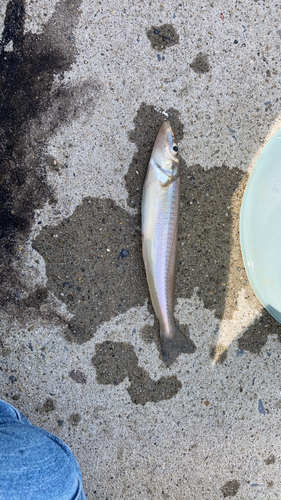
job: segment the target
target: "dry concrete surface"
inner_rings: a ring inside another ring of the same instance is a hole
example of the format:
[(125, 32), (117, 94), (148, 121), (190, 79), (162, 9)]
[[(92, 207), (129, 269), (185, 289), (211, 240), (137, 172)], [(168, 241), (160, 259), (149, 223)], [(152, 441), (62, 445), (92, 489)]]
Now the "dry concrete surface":
[[(80, 463), (87, 500), (132, 499), (166, 499), (214, 500), (233, 497), (243, 500), (281, 498), (281, 391), (281, 326), (263, 309), (249, 285), (239, 246), (239, 213), (244, 190), (257, 155), (278, 125), (281, 112), (281, 3), (277, 0), (154, 0), (0, 0), (1, 63), (0, 67), (1, 103), (0, 140), (1, 184), (0, 397), (16, 406), (33, 423), (57, 435), (69, 445)], [(141, 253), (140, 205), (143, 181), (157, 131), (164, 120), (171, 120), (181, 157), (181, 197), (178, 262), (175, 296), (175, 317), (190, 342), (189, 349), (168, 366), (162, 360), (158, 326), (150, 301)]]

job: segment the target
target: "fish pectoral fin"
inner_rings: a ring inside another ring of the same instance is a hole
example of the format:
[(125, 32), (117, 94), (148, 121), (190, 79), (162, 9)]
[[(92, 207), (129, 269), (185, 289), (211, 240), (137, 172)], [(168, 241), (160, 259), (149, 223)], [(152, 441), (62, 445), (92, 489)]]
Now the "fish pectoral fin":
[(195, 352), (196, 348), (195, 344), (189, 339), (184, 335), (183, 335), (177, 327), (175, 329), (173, 336), (168, 336), (162, 331), (160, 335), (162, 344), (164, 361), (169, 364), (173, 362), (180, 354), (185, 353), (191, 354), (191, 353)]

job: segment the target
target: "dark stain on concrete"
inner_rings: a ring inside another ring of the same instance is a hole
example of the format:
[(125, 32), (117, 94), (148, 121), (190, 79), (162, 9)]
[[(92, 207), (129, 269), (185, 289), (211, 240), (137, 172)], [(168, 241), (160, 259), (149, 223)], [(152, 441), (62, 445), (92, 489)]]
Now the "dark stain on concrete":
[[(233, 304), (228, 307), (235, 309), (236, 293), (240, 290), (241, 284), (236, 268), (230, 270), (230, 256), (233, 244), (232, 231), (232, 217), (229, 207), (233, 193), (242, 179), (243, 173), (237, 169), (230, 169), (224, 165), (219, 168), (212, 168), (206, 171), (199, 165), (187, 167), (182, 161), (181, 204), (180, 208), (181, 212), (179, 227), (179, 239), (178, 246), (179, 266), (176, 281), (176, 289), (179, 297), (190, 297), (195, 287), (199, 288), (198, 295), (208, 309), (214, 310), (217, 317), (222, 318), (225, 313), (225, 304), (226, 292), (231, 293), (233, 297)], [(230, 291), (227, 288), (230, 271), (237, 278)]]
[[(57, 3), (54, 14), (44, 26), (41, 34), (24, 33), (25, 5), (24, 0), (10, 0), (7, 5), (2, 38), (0, 42), (0, 195), (0, 278), (1, 288), (0, 301), (2, 306), (12, 307), (20, 304), (13, 292), (21, 286), (13, 264), (17, 246), (24, 242), (34, 218), (34, 212), (48, 200), (50, 204), (55, 203), (54, 196), (47, 184), (46, 177), (45, 147), (49, 138), (61, 124), (77, 116), (86, 109), (90, 109), (96, 99), (98, 88), (87, 83), (73, 88), (64, 80), (64, 72), (69, 70), (76, 58), (75, 40), (73, 34), (75, 27), (79, 20), (79, 6), (82, 0), (62, 0)], [(54, 76), (59, 76), (62, 84), (54, 84)], [(6, 47), (12, 41), (14, 50), (7, 52)]]
[(78, 425), (81, 420), (82, 417), (81, 416), (79, 413), (72, 413), (69, 417), (69, 421), (71, 425), (76, 426)]
[(245, 349), (253, 353), (258, 354), (260, 353), (262, 348), (266, 343), (268, 339), (269, 335), (276, 335), (280, 343), (281, 341), (281, 326), (264, 308), (261, 315), (261, 316), (254, 321), (254, 322), (238, 340), (238, 349)]
[[(112, 200), (106, 200), (86, 198), (70, 218), (66, 219), (57, 226), (44, 228), (32, 245), (45, 258), (48, 281), (48, 286), (58, 298), (66, 303), (69, 311), (75, 315), (69, 324), (68, 339), (83, 343), (91, 338), (100, 323), (110, 320), (112, 316), (123, 313), (133, 306), (143, 305), (148, 295), (148, 291), (141, 253), (141, 234), (139, 216), (131, 216)], [(128, 254), (125, 258), (120, 258), (120, 253), (125, 249)]]
[(53, 399), (49, 398), (47, 398), (42, 406), (41, 410), (39, 411), (43, 414), (48, 414), (55, 410), (55, 405)]
[(265, 464), (268, 465), (274, 464), (276, 460), (276, 456), (275, 458), (274, 454), (271, 454), (268, 458), (264, 460)]
[(223, 495), (224, 498), (237, 496), (236, 495), (240, 486), (240, 482), (236, 480), (230, 480), (232, 481), (227, 481), (221, 489), (221, 491)]
[(179, 43), (179, 36), (176, 31), (173, 25), (169, 24), (164, 24), (160, 26), (152, 26), (148, 31), (147, 29), (146, 34), (149, 39), (151, 43), (151, 47), (159, 51), (162, 51), (168, 47), (172, 46)]
[(208, 55), (200, 52), (191, 63), (190, 66), (193, 70), (194, 72), (198, 74), (202, 74), (206, 73), (210, 71), (210, 67), (208, 57)]
[(274, 482), (273, 481), (269, 481), (268, 483), (267, 481), (267, 487), (269, 488), (273, 488), (274, 484)]
[(133, 403), (144, 405), (148, 402), (152, 402), (156, 403), (160, 401), (169, 399), (176, 395), (182, 386), (181, 382), (175, 377), (162, 377), (155, 381), (151, 379), (147, 371), (138, 366), (138, 359), (132, 346), (122, 342), (113, 342), (107, 341), (96, 345), (96, 352), (92, 359), (92, 362), (96, 370), (98, 383), (108, 385), (110, 384), (115, 385), (120, 384), (127, 376), (131, 384), (127, 390)]
[(73, 380), (77, 383), (84, 384), (86, 384), (87, 379), (85, 374), (82, 371), (78, 370), (72, 370), (69, 374), (69, 375), (72, 379)]

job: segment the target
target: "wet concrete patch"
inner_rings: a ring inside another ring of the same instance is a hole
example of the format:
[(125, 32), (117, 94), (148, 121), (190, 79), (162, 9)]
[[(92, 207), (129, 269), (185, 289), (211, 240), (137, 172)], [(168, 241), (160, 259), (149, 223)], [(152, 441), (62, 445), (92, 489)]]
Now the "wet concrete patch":
[(240, 482), (236, 480), (230, 480), (232, 481), (227, 481), (221, 489), (222, 495), (223, 493), (223, 498), (232, 497), (236, 496), (240, 486)]
[(238, 340), (238, 346), (240, 350), (244, 349), (256, 354), (260, 353), (262, 348), (266, 343), (268, 339), (269, 335), (276, 335), (280, 343), (281, 341), (281, 325), (264, 309), (260, 317), (255, 320), (254, 322)]
[(194, 72), (198, 74), (202, 74), (206, 73), (210, 71), (210, 67), (208, 57), (208, 55), (200, 52), (191, 63), (190, 66)]
[(69, 375), (72, 379), (73, 380), (77, 383), (84, 384), (86, 384), (87, 379), (85, 374), (82, 371), (78, 370), (72, 370), (69, 374)]
[(107, 341), (96, 345), (96, 352), (92, 359), (92, 362), (96, 370), (98, 383), (108, 385), (115, 385), (120, 384), (127, 376), (131, 384), (127, 390), (133, 403), (144, 405), (148, 402), (152, 402), (156, 403), (160, 401), (169, 399), (176, 395), (182, 386), (181, 382), (174, 376), (170, 377), (162, 377), (156, 381), (152, 380), (147, 371), (138, 366), (138, 359), (132, 346), (122, 342), (111, 342)]
[[(18, 304), (14, 296), (15, 286), (19, 287), (17, 275), (12, 265), (17, 246), (26, 238), (34, 217), (34, 211), (42, 206), (48, 199), (50, 203), (55, 203), (55, 199), (46, 181), (45, 146), (49, 138), (61, 124), (72, 119), (84, 110), (93, 107), (99, 89), (93, 84), (83, 84), (74, 88), (63, 82), (64, 72), (70, 68), (76, 57), (75, 41), (73, 31), (79, 20), (78, 8), (82, 0), (62, 0), (57, 3), (54, 14), (45, 25), (41, 34), (24, 33), (25, 5), (24, 0), (9, 1), (7, 6), (4, 29), (0, 46), (0, 122), (0, 163), (1, 167), (0, 182), (0, 238), (1, 266), (0, 270), (1, 292), (0, 299), (2, 305)], [(54, 76), (59, 76), (62, 83), (54, 85)], [(9, 43), (13, 43), (13, 51), (5, 50)]]
[(172, 46), (179, 43), (179, 36), (176, 31), (173, 25), (169, 24), (165, 24), (158, 26), (152, 26), (149, 30), (145, 31), (151, 43), (152, 48), (157, 49), (155, 50), (161, 51), (165, 49), (170, 46)]
[[(181, 213), (179, 228), (179, 270), (176, 280), (176, 287), (181, 297), (184, 289), (189, 297), (196, 286), (199, 288), (198, 293), (206, 308), (214, 310), (217, 318), (222, 318), (225, 314), (225, 305), (226, 295), (232, 294), (229, 301), (227, 314), (234, 310), (238, 292), (241, 287), (241, 275), (237, 268), (230, 267), (231, 254), (233, 250), (233, 245), (237, 245), (240, 255), (239, 241), (235, 242), (232, 236), (233, 228), (233, 219), (237, 214), (232, 214), (230, 209), (232, 196), (243, 176), (242, 172), (237, 169), (230, 169), (224, 165), (219, 168), (213, 168), (206, 171), (199, 165), (187, 167), (183, 164), (180, 207)], [(233, 287), (229, 287), (229, 275), (232, 275)]]
[(87, 341), (92, 337), (99, 324), (137, 305), (143, 305), (148, 296), (148, 291), (141, 253), (141, 234), (139, 217), (130, 215), (112, 200), (91, 199), (87, 198), (76, 210), (73, 215), (57, 226), (44, 228), (32, 245), (45, 258), (48, 281), (48, 286), (59, 299), (65, 302), (70, 312), (75, 315), (69, 324), (70, 329), (68, 338), (80, 343)]

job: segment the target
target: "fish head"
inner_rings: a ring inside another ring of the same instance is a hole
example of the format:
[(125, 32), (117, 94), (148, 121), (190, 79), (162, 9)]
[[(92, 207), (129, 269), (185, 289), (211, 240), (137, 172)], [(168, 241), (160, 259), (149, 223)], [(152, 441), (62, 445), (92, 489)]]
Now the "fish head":
[(177, 171), (177, 165), (179, 161), (177, 157), (178, 147), (175, 141), (173, 131), (171, 125), (169, 121), (165, 121), (162, 125), (156, 138), (152, 154), (153, 158), (158, 165), (172, 175), (175, 175)]

